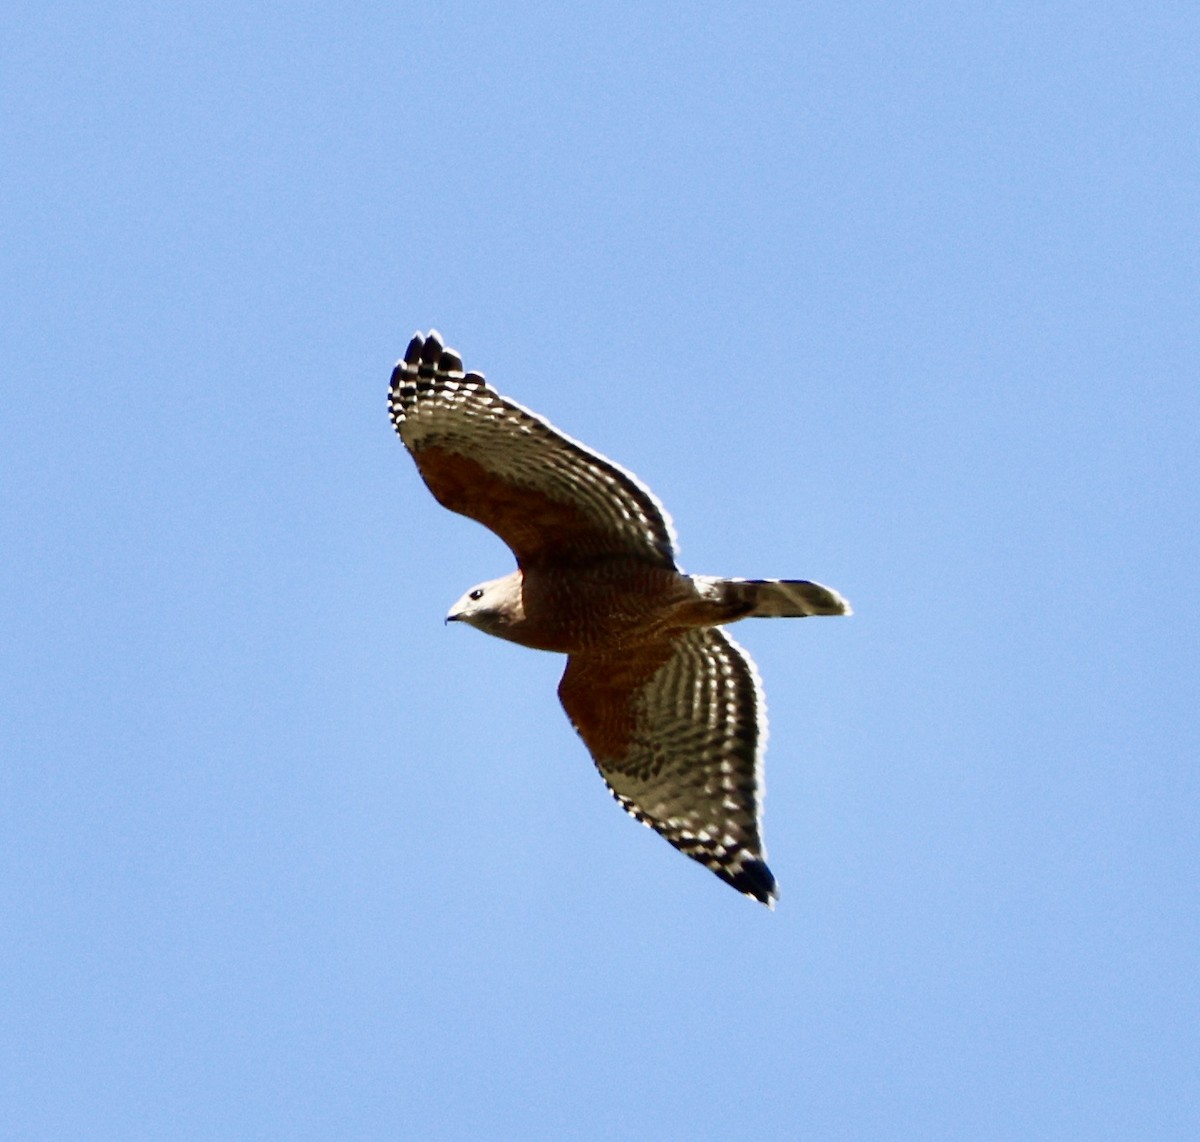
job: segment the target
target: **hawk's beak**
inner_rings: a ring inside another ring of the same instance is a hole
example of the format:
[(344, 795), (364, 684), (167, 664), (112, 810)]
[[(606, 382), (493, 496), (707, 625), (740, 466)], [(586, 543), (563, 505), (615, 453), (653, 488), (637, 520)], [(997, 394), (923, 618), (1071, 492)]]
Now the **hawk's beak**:
[(461, 615), (457, 612), (452, 611), (446, 615), (444, 623), (447, 624), (453, 621), (461, 621)]

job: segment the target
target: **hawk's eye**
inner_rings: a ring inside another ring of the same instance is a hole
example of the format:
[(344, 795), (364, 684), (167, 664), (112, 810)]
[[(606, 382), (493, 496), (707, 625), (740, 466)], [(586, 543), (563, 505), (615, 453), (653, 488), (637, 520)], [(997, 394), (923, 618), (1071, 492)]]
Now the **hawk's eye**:
[(484, 594), (483, 588), (476, 588), (469, 593), (469, 597), (472, 601), (476, 601), (482, 598)]

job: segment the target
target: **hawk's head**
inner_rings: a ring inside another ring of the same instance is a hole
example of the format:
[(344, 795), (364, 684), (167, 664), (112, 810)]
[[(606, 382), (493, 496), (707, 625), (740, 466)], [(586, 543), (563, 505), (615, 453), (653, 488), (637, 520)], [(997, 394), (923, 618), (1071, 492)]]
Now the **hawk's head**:
[(497, 637), (511, 638), (514, 632), (512, 628), (521, 624), (525, 617), (522, 595), (521, 573), (517, 571), (505, 577), (480, 584), (465, 593), (454, 605), (446, 617), (446, 622), (461, 621)]

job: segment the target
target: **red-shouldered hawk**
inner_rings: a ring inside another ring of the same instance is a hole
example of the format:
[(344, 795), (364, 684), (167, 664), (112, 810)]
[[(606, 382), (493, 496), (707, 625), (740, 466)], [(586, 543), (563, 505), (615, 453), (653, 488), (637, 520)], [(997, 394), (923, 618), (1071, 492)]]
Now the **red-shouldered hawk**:
[(850, 606), (835, 591), (810, 581), (729, 579), (684, 575), (676, 565), (673, 527), (660, 502), (636, 477), (494, 390), (433, 332), (415, 336), (391, 377), (389, 407), (393, 423), (434, 496), (443, 506), (483, 523), (513, 550), (518, 570), (467, 591), (446, 617), (525, 646), (569, 655), (558, 693), (563, 706), (614, 796), (627, 811), (738, 890), (772, 907), (777, 891), (760, 836), (765, 707), (757, 672), (750, 656), (719, 627), (743, 618), (850, 614)]

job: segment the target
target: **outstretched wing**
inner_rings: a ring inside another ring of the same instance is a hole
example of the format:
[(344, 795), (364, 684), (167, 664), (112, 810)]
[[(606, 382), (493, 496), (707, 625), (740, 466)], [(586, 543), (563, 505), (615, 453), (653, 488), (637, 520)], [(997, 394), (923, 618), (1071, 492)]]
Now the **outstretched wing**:
[(720, 628), (697, 628), (668, 641), (616, 654), (571, 655), (559, 687), (561, 702), (618, 802), (631, 814), (735, 888), (771, 907), (776, 894), (775, 879), (766, 864), (759, 823), (762, 795), (761, 757), (766, 737), (765, 704), (751, 658)]
[(393, 422), (433, 494), (445, 507), (479, 521), (507, 542), (522, 567), (545, 560), (573, 561), (615, 555), (633, 556), (674, 568), (674, 535), (668, 515), (653, 494), (629, 472), (554, 428), (543, 418), (496, 393), (479, 373), (464, 373), (461, 358), (432, 330), (427, 337), (415, 336), (392, 374), (389, 407)]

